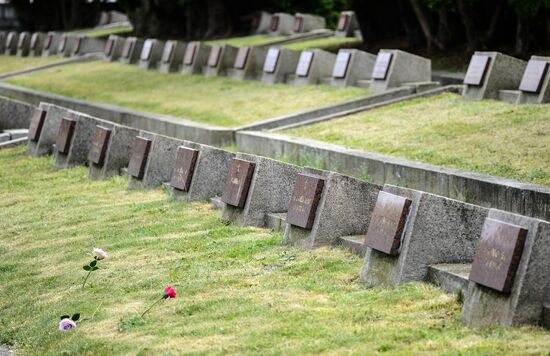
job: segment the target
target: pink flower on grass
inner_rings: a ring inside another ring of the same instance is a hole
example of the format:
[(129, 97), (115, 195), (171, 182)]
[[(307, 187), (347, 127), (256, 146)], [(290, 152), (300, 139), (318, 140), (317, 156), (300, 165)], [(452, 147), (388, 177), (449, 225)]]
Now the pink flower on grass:
[(66, 319), (62, 319), (59, 323), (59, 330), (63, 332), (66, 332), (72, 329), (76, 328), (76, 323), (72, 320), (68, 318), (64, 318)]
[(93, 251), (97, 260), (102, 260), (108, 257), (108, 254), (102, 249), (98, 248), (94, 248)]
[(168, 286), (165, 288), (164, 297), (166, 299), (171, 299), (176, 297), (176, 291), (171, 287), (173, 286)]

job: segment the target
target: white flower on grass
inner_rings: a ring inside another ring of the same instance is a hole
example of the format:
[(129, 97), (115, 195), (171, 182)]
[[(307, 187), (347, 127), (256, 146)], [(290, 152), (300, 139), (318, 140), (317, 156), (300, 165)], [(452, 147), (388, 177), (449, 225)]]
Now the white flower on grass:
[(93, 250), (95, 255), (97, 259), (97, 260), (101, 260), (107, 258), (108, 256), (108, 254), (102, 249), (98, 248), (94, 248)]
[(64, 319), (62, 319), (59, 323), (59, 330), (63, 332), (69, 331), (70, 330), (76, 328), (76, 324), (73, 320), (66, 318)]

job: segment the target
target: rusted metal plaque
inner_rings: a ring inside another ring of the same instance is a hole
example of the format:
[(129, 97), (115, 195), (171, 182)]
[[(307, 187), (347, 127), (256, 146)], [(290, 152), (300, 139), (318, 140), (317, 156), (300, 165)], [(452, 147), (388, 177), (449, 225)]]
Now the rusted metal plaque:
[(39, 33), (34, 33), (31, 37), (30, 45), (30, 49), (35, 50), (38, 42)]
[(263, 67), (264, 72), (269, 73), (274, 73), (277, 67), (278, 62), (280, 55), (280, 49), (276, 48), (270, 48), (267, 53), (266, 59), (264, 63), (264, 69)]
[(198, 43), (192, 42), (188, 44), (184, 57), (184, 64), (187, 65), (192, 65), (194, 61), (196, 52), (198, 47)]
[(161, 61), (164, 63), (167, 63), (171, 61), (175, 46), (175, 42), (171, 41), (167, 41), (163, 50)]
[(486, 217), (481, 236), (476, 248), (469, 279), (479, 284), (504, 293), (510, 293), (514, 282), (515, 275), (521, 259), (527, 233), (527, 229), (522, 227)]
[(274, 15), (273, 17), (272, 15), (270, 26), (270, 31), (273, 32), (278, 30), (279, 23), (280, 19), (278, 15)]
[(307, 229), (312, 229), (318, 204), (320, 200), (324, 185), (324, 179), (317, 177), (303, 174), (299, 174), (297, 177), (290, 203), (287, 215), (286, 222), (292, 225)]
[(348, 21), (349, 16), (346, 14), (341, 14), (337, 25), (337, 31), (345, 31), (347, 27)]
[(151, 146), (151, 140), (140, 136), (136, 136), (134, 140), (131, 159), (130, 160), (128, 168), (128, 174), (138, 179), (143, 179), (144, 174)]
[(44, 124), (47, 113), (48, 112), (39, 108), (36, 108), (33, 113), (30, 124), (29, 129), (29, 139), (34, 142), (38, 141)]
[(135, 42), (135, 39), (131, 38), (128, 38), (125, 42), (121, 56), (126, 59), (130, 57), (130, 54), (133, 46)]
[(97, 125), (96, 128), (95, 133), (88, 156), (88, 160), (97, 165), (103, 166), (109, 144), (109, 141), (111, 136), (112, 130), (108, 128), (101, 126)]
[(154, 41), (150, 39), (149, 39), (145, 41), (143, 46), (140, 58), (141, 60), (146, 61), (150, 59), (153, 47)]
[(519, 89), (524, 92), (535, 93), (539, 93), (541, 89), (548, 70), (549, 64), (547, 61), (537, 60), (529, 60), (521, 81)]
[(255, 167), (255, 163), (239, 159), (232, 159), (226, 180), (221, 200), (225, 203), (236, 207), (243, 208), (245, 204)]
[(474, 54), (471, 59), (463, 83), (469, 85), (478, 86), (482, 85), (487, 71), (489, 66), (490, 61), (490, 57), (486, 55), (478, 55)]
[(113, 38), (109, 38), (106, 43), (105, 47), (104, 48), (104, 53), (106, 56), (110, 56), (112, 52), (114, 47), (115, 39)]
[(379, 80), (385, 80), (390, 67), (393, 56), (393, 54), (389, 52), (380, 52), (377, 56), (373, 71), (372, 78)]
[(207, 61), (208, 66), (213, 68), (217, 67), (222, 53), (223, 47), (222, 45), (215, 45), (211, 47), (211, 50), (209, 55), (208, 62)]
[(187, 192), (189, 189), (192, 179), (195, 167), (199, 152), (198, 150), (181, 146), (180, 146), (177, 151), (175, 168), (171, 178), (170, 185), (174, 188)]
[(313, 60), (314, 56), (314, 52), (310, 51), (302, 51), (299, 60), (296, 70), (296, 75), (300, 77), (308, 77)]
[(48, 33), (44, 41), (44, 49), (48, 50), (49, 49), (51, 45), (53, 40), (53, 36), (55, 36), (51, 33)]
[(75, 128), (76, 124), (76, 121), (68, 118), (63, 118), (61, 121), (57, 137), (56, 144), (56, 148), (59, 153), (64, 154), (68, 154), (70, 147)]
[(396, 256), (398, 252), (401, 243), (401, 239), (412, 201), (410, 199), (385, 192), (380, 191), (373, 211), (365, 240), (365, 244), (369, 247), (386, 254)]
[(75, 45), (73, 49), (73, 54), (78, 54), (80, 51), (81, 46), (83, 39), (82, 37), (77, 37), (76, 40)]
[(351, 59), (351, 55), (353, 55), (349, 52), (346, 52), (340, 51), (337, 56), (334, 67), (333, 68), (333, 72), (332, 74), (333, 78), (342, 79), (346, 77), (349, 64)]
[(303, 24), (304, 20), (302, 16), (295, 16), (294, 23), (294, 32), (302, 32), (303, 28)]
[(20, 49), (22, 49), (24, 46), (25, 42), (26, 42), (28, 37), (28, 33), (21, 33), (19, 38), (18, 47)]
[(239, 69), (243, 69), (246, 65), (250, 51), (250, 47), (240, 47), (238, 50), (236, 58), (234, 65), (234, 68)]

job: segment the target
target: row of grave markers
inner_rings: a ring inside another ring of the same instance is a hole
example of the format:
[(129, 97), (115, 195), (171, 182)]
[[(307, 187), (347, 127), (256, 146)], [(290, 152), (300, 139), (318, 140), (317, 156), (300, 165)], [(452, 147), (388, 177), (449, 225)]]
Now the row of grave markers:
[(336, 244), (355, 239), (360, 241), (365, 258), (360, 279), (370, 285), (389, 286), (412, 281), (433, 281), (449, 292), (459, 291), (464, 294), (463, 321), (471, 326), (541, 324), (548, 320), (550, 309), (550, 262), (547, 257), (550, 252), (550, 222), (478, 206), (423, 192), (389, 185), (381, 186), (333, 172), (301, 167), (260, 156), (232, 152), (188, 141), (184, 141), (119, 125), (60, 107), (43, 103), (34, 111), (29, 130), (28, 153), (32, 155), (55, 154), (54, 166), (59, 168), (87, 164), (90, 178), (104, 178), (127, 170), (129, 187), (154, 187), (164, 184), (175, 199), (202, 200), (219, 197), (222, 205), (221, 219), (244, 225), (264, 227), (285, 226), (284, 239), (288, 243), (309, 248)]

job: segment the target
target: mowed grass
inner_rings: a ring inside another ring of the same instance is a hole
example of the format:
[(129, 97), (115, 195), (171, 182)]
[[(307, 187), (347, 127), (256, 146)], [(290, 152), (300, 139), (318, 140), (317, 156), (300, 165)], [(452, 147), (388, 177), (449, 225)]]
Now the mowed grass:
[(0, 55), (0, 74), (4, 74), (12, 72), (18, 71), (49, 64), (62, 61), (67, 60), (59, 56), (52, 56), (43, 58), (41, 57), (20, 57), (8, 55)]
[(73, 64), (15, 77), (8, 79), (9, 83), (77, 98), (118, 105), (136, 110), (176, 116), (207, 124), (231, 127), (340, 102), (368, 95), (366, 89), (354, 88), (339, 89), (321, 85), (302, 87), (295, 87), (287, 84), (267, 85), (257, 81), (239, 81), (224, 77), (207, 77), (200, 75), (189, 76), (178, 73), (164, 74), (157, 71), (144, 71), (133, 65), (97, 61)]
[(93, 28), (83, 29), (70, 32), (76, 34), (86, 35), (88, 37), (106, 37), (110, 35), (117, 35), (130, 34), (133, 30), (133, 26), (126, 24), (122, 24), (124, 25), (120, 25), (104, 28)]
[(308, 40), (292, 43), (287, 44), (282, 46), (293, 50), (300, 51), (307, 49), (312, 49), (316, 48), (325, 49), (330, 49), (335, 50), (339, 48), (344, 48), (356, 46), (362, 43), (361, 41), (356, 38), (348, 38), (332, 36), (328, 37)]
[(282, 132), (292, 136), (305, 137), (372, 152), (377, 152), (433, 164), (506, 177), (548, 186), (550, 182), (550, 105), (517, 105), (491, 100), (477, 101), (468, 101), (455, 94), (443, 94), (435, 97), (412, 100), (318, 124), (289, 130)]
[[(550, 332), (533, 327), (472, 330), (460, 326), (459, 306), (454, 296), (445, 294), (435, 287), (420, 283), (408, 284), (395, 289), (368, 289), (357, 280), (362, 260), (340, 249), (326, 248), (308, 251), (282, 245), (282, 235), (261, 229), (239, 227), (220, 223), (217, 214), (207, 203), (171, 202), (161, 189), (127, 191), (125, 178), (117, 177), (104, 181), (88, 181), (85, 168), (58, 170), (51, 168), (51, 158), (29, 158), (22, 148), (0, 150), (0, 343), (14, 348), (21, 354), (111, 354), (247, 353), (262, 354), (333, 353), (337, 354), (386, 352), (404, 354), (425, 352), (447, 354), (546, 353), (550, 348)], [(80, 288), (86, 272), (81, 268), (91, 260), (89, 253), (93, 247), (101, 247), (111, 255), (92, 275), (86, 288)], [(177, 299), (161, 303), (143, 318), (139, 315), (158, 297), (166, 284), (172, 284), (178, 293)], [(58, 316), (80, 312), (82, 320), (75, 330), (64, 334), (57, 330)]]
[(207, 41), (207, 43), (212, 44), (226, 44), (237, 47), (246, 46), (252, 46), (263, 45), (271, 43), (285, 38), (285, 36), (272, 36), (265, 34), (260, 34), (258, 35), (253, 35), (247, 36), (222, 39)]

